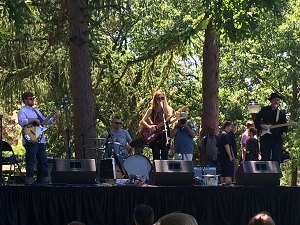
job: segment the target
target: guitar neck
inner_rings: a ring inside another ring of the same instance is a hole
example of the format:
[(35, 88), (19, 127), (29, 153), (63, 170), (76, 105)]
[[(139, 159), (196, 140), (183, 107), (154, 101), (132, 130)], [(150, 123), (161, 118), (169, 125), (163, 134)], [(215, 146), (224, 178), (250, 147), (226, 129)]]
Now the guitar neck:
[(271, 129), (272, 129), (283, 127), (291, 125), (288, 123), (282, 123), (284, 124), (271, 125), (270, 128)]

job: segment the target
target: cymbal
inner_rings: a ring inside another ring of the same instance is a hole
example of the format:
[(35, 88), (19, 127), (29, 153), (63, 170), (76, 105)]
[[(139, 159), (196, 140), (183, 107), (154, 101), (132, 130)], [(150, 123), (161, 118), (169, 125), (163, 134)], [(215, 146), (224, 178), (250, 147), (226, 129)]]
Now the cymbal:
[(105, 140), (105, 138), (97, 137), (95, 138), (90, 138), (90, 140)]

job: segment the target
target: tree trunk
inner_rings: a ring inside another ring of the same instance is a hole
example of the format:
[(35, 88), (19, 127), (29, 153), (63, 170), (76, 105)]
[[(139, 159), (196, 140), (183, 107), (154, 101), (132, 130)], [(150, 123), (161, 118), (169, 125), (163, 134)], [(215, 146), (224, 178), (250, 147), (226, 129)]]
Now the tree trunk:
[(214, 127), (216, 131), (216, 135), (218, 133), (219, 119), (219, 109), (218, 90), (219, 68), (219, 48), (218, 37), (217, 39), (213, 28), (212, 21), (210, 21), (205, 31), (205, 39), (203, 51), (203, 71), (202, 86), (203, 88), (202, 92), (203, 100), (202, 123), (202, 129), (200, 135), (201, 137), (207, 134), (207, 128), (210, 126)]
[(92, 149), (94, 141), (90, 139), (97, 137), (95, 119), (94, 99), (92, 90), (91, 71), (91, 66), (88, 35), (87, 14), (86, 15), (87, 4), (87, 0), (67, 0), (67, 5), (69, 21), (70, 55), (70, 75), (71, 91), (73, 103), (74, 123), (74, 132), (75, 152), (76, 158), (95, 158), (95, 150)]

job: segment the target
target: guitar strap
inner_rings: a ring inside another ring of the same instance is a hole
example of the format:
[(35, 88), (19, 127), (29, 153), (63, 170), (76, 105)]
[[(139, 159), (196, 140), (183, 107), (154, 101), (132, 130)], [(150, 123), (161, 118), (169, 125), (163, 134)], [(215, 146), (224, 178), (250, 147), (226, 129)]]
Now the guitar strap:
[(277, 123), (279, 119), (280, 109), (278, 107), (277, 109), (276, 122)]
[(33, 107), (33, 111), (36, 113), (37, 117), (37, 118), (40, 122), (41, 124), (43, 120), (42, 118), (39, 114), (37, 110), (34, 108)]

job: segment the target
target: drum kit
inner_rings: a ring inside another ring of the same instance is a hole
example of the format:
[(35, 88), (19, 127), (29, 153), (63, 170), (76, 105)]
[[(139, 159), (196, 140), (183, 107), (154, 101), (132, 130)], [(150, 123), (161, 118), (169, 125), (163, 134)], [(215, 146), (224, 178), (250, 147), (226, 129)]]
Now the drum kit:
[(137, 178), (145, 183), (148, 183), (150, 179), (149, 177), (149, 173), (152, 169), (152, 165), (149, 159), (141, 154), (131, 154), (125, 149), (124, 149), (122, 144), (118, 142), (114, 142), (106, 140), (106, 138), (96, 137), (91, 139), (94, 140), (94, 150), (96, 150), (96, 163), (98, 168), (101, 173), (100, 166), (101, 160), (109, 159), (114, 158), (117, 175), (117, 179), (120, 178), (128, 178), (128, 179), (133, 177)]

